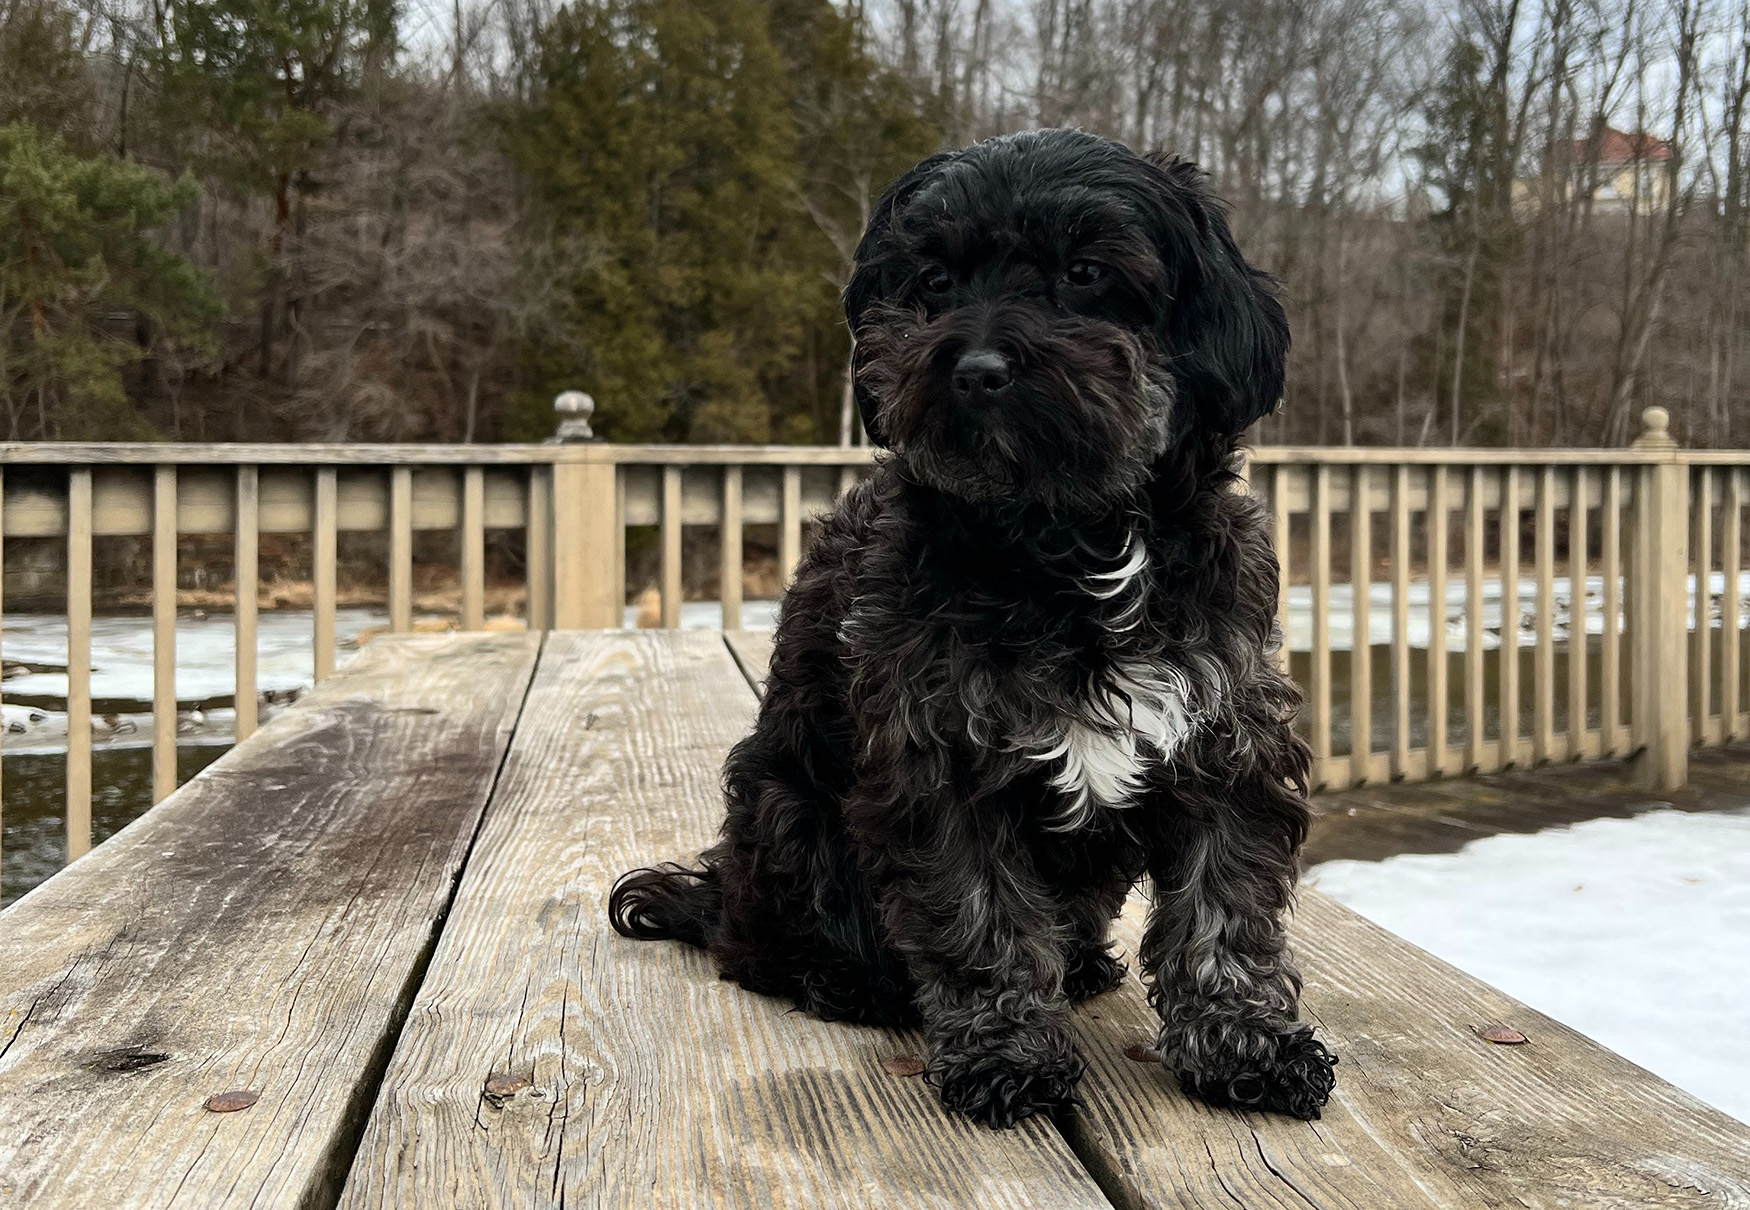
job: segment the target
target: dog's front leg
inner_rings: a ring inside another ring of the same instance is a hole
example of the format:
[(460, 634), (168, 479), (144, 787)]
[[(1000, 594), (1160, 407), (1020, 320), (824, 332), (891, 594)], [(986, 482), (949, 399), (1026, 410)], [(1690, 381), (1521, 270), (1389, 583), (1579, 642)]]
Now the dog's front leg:
[(898, 852), (888, 849), (881, 898), (883, 922), (889, 941), (904, 956), (914, 980), (930, 1046), (927, 1073), (947, 1106), (993, 1126), (1007, 1127), (1026, 1117), (1070, 1104), (1083, 1067), (1074, 1050), (1064, 989), (1066, 938), (1052, 899), (1025, 853), (1003, 825), (987, 817), (979, 827), (970, 806), (942, 802), (912, 816), (918, 826)]
[(1219, 1107), (1269, 1110), (1307, 1119), (1319, 1117), (1333, 1087), (1335, 1058), (1299, 1018), (1300, 977), (1287, 947), (1284, 918), (1296, 879), (1295, 853), (1304, 824), (1304, 806), (1291, 798), (1293, 791), (1261, 777), (1248, 784), (1188, 792), (1166, 812), (1150, 863), (1155, 899), (1139, 955), (1151, 1001), (1162, 1020), (1159, 1049), (1185, 1091)]

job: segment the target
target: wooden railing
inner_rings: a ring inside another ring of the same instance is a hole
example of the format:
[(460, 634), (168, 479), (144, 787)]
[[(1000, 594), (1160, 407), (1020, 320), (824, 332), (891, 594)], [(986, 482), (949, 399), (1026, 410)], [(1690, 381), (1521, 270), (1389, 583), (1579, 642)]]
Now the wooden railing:
[(1311, 624), (1307, 642), (1285, 644), (1283, 659), (1307, 692), (1306, 731), (1314, 752), (1316, 785), (1332, 787), (1605, 757), (1639, 757), (1647, 785), (1673, 789), (1685, 780), (1687, 748), (1750, 737), (1745, 692), (1743, 512), (1750, 499), (1750, 451), (1681, 451), (1669, 437), (1666, 413), (1649, 408), (1642, 437), (1628, 450), (1428, 450), (1273, 448), (1254, 450), (1246, 470), (1250, 488), (1270, 500), (1284, 576), (1280, 611), (1290, 629), (1299, 617)]
[[(1750, 736), (1745, 687), (1743, 512), (1750, 499), (1750, 452), (1683, 452), (1667, 437), (1663, 411), (1650, 410), (1645, 434), (1629, 450), (1395, 450), (1258, 448), (1248, 456), (1247, 481), (1272, 507), (1283, 566), (1284, 662), (1308, 692), (1304, 723), (1321, 787), (1487, 771), (1548, 761), (1639, 756), (1649, 785), (1681, 785), (1688, 747)], [(414, 532), (446, 530), (459, 534), (459, 626), (483, 626), (487, 531), (517, 531), (528, 570), (523, 622), (538, 629), (621, 626), (625, 612), (628, 527), (656, 526), (661, 625), (681, 624), (684, 526), (716, 526), (722, 625), (742, 624), (744, 527), (775, 525), (779, 573), (786, 579), (802, 552), (806, 520), (829, 507), (873, 461), (864, 448), (637, 446), (585, 443), (514, 446), (0, 445), (0, 538), (65, 537), (67, 648), (67, 856), (87, 851), (91, 834), (91, 653), (93, 539), (107, 535), (149, 536), (153, 557), (153, 801), (175, 790), (177, 536), (232, 535), (235, 567), (236, 735), (248, 735), (257, 723), (257, 603), (261, 535), (308, 534), (311, 552), (315, 678), (335, 669), (338, 536), (366, 530), (385, 534), (389, 628), (412, 629)]]

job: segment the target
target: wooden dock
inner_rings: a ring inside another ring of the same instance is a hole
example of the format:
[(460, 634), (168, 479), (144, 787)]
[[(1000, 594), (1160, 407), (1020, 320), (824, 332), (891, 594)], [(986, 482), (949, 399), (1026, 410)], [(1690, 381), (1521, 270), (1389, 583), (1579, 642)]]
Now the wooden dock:
[[(1128, 1057), (1154, 1033), (1135, 981), (1079, 1009), (1086, 1107), (1069, 1120), (995, 1133), (946, 1114), (920, 1079), (890, 1075), (882, 1060), (921, 1053), (917, 1035), (821, 1023), (719, 980), (700, 954), (617, 938), (603, 909), (618, 872), (658, 856), (688, 857), (709, 841), (718, 821), (721, 760), (752, 719), (764, 653), (757, 639), (674, 631), (475, 635), (385, 639), (136, 823), (24, 898), (0, 919), (0, 1207), (316, 1206), (647, 1207), (1532, 1207), (1750, 1206), (1750, 1128), (1307, 890), (1294, 925), (1310, 1014), (1343, 1057), (1336, 1096), (1318, 1123), (1213, 1111), (1180, 1095), (1157, 1064)], [(1491, 1046), (1478, 1033), (1499, 1024), (1529, 1035), (1528, 1046)]]

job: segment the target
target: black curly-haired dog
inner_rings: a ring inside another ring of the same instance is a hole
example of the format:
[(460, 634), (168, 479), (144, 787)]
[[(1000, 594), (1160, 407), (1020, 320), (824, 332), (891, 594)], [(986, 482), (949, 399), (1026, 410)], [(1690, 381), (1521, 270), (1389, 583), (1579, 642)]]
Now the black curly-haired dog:
[(758, 724), (729, 756), (723, 836), (695, 870), (673, 865), (628, 873), (610, 897), (612, 922), (627, 937), (679, 939), (708, 949), (725, 976), (829, 1018), (892, 1025), (922, 1021), (931, 1045), (927, 1071), (946, 1105), (997, 1126), (1072, 1103), (1083, 1066), (1072, 1043), (1070, 1003), (1112, 988), (1125, 973), (1108, 951), (1108, 925), (1145, 873), (1155, 900), (1138, 958), (1161, 1022), (1159, 1049), (1185, 1089), (1212, 1104), (1317, 1117), (1334, 1084), (1333, 1057), (1298, 1018), (1299, 978), (1283, 930), (1307, 822), (1307, 751), (1290, 730), (1299, 695), (1273, 661), (1278, 575), (1262, 509), (1235, 489), (1236, 437), (1279, 400), (1289, 333), (1270, 280), (1246, 265), (1196, 167), (1079, 132), (1050, 130), (1004, 137), (926, 159), (877, 203), (846, 294), (858, 402), (871, 439), (893, 451), (825, 522), (785, 599)]

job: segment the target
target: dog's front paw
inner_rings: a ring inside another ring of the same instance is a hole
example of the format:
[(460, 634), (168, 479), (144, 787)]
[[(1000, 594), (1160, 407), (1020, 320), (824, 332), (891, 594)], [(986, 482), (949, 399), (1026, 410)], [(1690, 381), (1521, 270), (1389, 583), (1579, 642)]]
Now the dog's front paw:
[(1077, 1003), (1105, 993), (1123, 982), (1127, 973), (1127, 967), (1100, 946), (1086, 945), (1072, 952), (1064, 980), (1064, 992), (1071, 1001)]
[(1008, 1128), (1033, 1115), (1064, 1110), (1078, 1103), (1075, 1090), (1085, 1067), (1073, 1054), (1033, 1063), (1018, 1062), (1010, 1058), (987, 1055), (932, 1061), (928, 1075), (937, 1086), (944, 1106), (994, 1128)]
[(1182, 1090), (1214, 1107), (1275, 1112), (1306, 1120), (1318, 1119), (1336, 1083), (1334, 1068), (1339, 1058), (1314, 1036), (1311, 1027), (1302, 1025), (1280, 1034), (1268, 1035), (1269, 1044), (1241, 1048), (1247, 1052), (1265, 1051), (1261, 1056), (1237, 1057), (1230, 1052), (1215, 1052), (1197, 1063), (1174, 1062)]

